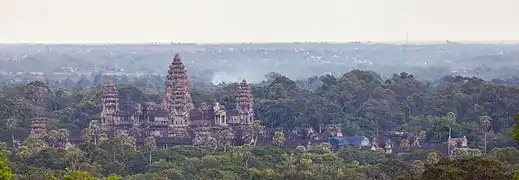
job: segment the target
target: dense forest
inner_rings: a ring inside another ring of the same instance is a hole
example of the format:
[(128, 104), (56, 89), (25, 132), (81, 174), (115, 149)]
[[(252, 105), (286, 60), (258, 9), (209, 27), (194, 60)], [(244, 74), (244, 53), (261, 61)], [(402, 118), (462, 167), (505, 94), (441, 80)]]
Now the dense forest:
[[(519, 92), (504, 80), (490, 82), (474, 77), (446, 76), (432, 84), (417, 80), (412, 74), (400, 73), (385, 79), (373, 71), (354, 70), (339, 76), (327, 75), (312, 77), (305, 80), (292, 80), (278, 73), (268, 73), (264, 81), (252, 85), (255, 115), (263, 127), (292, 129), (304, 126), (318, 127), (323, 124), (342, 124), (342, 132), (346, 135), (361, 135), (369, 137), (391, 131), (403, 131), (413, 133), (425, 132), (424, 144), (441, 144), (446, 142), (450, 133), (452, 137), (467, 136), (469, 148), (479, 149), (481, 153), (457, 153), (449, 158), (434, 150), (415, 152), (406, 150), (407, 144), (403, 140), (399, 145), (404, 151), (391, 154), (354, 148), (334, 150), (326, 143), (298, 147), (294, 149), (277, 146), (252, 147), (247, 145), (225, 148), (217, 142), (212, 146), (201, 148), (178, 146), (162, 149), (155, 148), (153, 138), (146, 142), (145, 148), (136, 148), (130, 137), (102, 137), (95, 143), (88, 141), (74, 147), (65, 147), (69, 133), (94, 131), (96, 127), (90, 122), (99, 118), (102, 87), (106, 77), (102, 75), (84, 76), (77, 82), (70, 79), (33, 81), (25, 84), (4, 83), (0, 91), (0, 137), (3, 142), (0, 146), (4, 161), (0, 166), (0, 176), (18, 179), (86, 179), (90, 178), (123, 179), (511, 179), (519, 164), (519, 153), (512, 129), (516, 123), (513, 117), (519, 110)], [(160, 103), (163, 91), (163, 81), (157, 76), (144, 76), (136, 78), (114, 77), (118, 87), (122, 109), (129, 109), (133, 104)], [(217, 101), (227, 107), (234, 107), (237, 83), (215, 85), (194, 80), (191, 84), (191, 93), (195, 104)], [(41, 114), (51, 118), (49, 129), (52, 139), (50, 144), (34, 138), (27, 138), (30, 130), (30, 119)], [(278, 135), (273, 144), (282, 144), (283, 137)]]

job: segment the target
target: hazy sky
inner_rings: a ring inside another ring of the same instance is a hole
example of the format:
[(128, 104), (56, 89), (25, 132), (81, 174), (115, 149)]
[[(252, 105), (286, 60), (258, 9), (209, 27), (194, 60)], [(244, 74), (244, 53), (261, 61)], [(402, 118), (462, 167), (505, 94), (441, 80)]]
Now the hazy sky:
[(343, 42), (355, 40), (366, 41), (395, 41), (404, 40), (407, 29), (410, 41), (437, 40), (469, 40), (473, 41), (488, 40), (519, 40), (519, 0), (513, 0), (254, 0), (80, 0), (0, 0), (0, 42), (152, 42), (157, 41), (172, 42), (282, 42), (305, 41), (326, 41)]

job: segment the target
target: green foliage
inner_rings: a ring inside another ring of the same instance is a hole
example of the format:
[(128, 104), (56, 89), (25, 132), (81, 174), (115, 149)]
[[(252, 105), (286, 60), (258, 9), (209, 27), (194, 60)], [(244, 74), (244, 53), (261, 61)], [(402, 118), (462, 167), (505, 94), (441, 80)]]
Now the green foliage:
[(67, 174), (65, 175), (63, 179), (66, 180), (97, 180), (97, 178), (91, 176), (88, 172), (82, 171), (76, 171), (69, 169), (71, 168), (66, 168), (65, 170)]
[(513, 127), (512, 130), (512, 134), (513, 138), (517, 141), (519, 141), (519, 113), (515, 115), (514, 118), (514, 119), (516, 123)]
[[(511, 169), (519, 167), (518, 152), (516, 148), (501, 148), (517, 145), (510, 140), (512, 136), (519, 140), (519, 127), (505, 116), (519, 111), (519, 100), (510, 87), (491, 84), (476, 78), (452, 77), (450, 81), (444, 80), (434, 88), (430, 88), (407, 73), (396, 74), (385, 81), (377, 74), (371, 71), (355, 70), (336, 77), (329, 75), (302, 82), (292, 80), (280, 74), (269, 74), (268, 80), (253, 85), (255, 119), (259, 119), (248, 131), (255, 144), (232, 147), (235, 134), (230, 131), (222, 131), (214, 137), (206, 138), (202, 148), (176, 146), (165, 149), (155, 148), (158, 142), (152, 137), (145, 138), (144, 147), (137, 147), (133, 129), (129, 133), (110, 137), (99, 126), (100, 99), (102, 87), (99, 73), (92, 81), (86, 76), (68, 86), (79, 86), (67, 89), (50, 89), (40, 82), (3, 87), (0, 91), (0, 125), (0, 138), (6, 142), (15, 142), (9, 147), (4, 143), (0, 144), (0, 151), (9, 156), (10, 166), (18, 179), (94, 179), (99, 176), (108, 179), (123, 179), (112, 174), (124, 175), (124, 179), (395, 179), (401, 177), (441, 178), (446, 179), (458, 177), (477, 178), (511, 178)], [(282, 127), (290, 130), (308, 125), (317, 130), (330, 123), (342, 124), (344, 135), (364, 135), (370, 138), (395, 130), (410, 132), (411, 136), (401, 138), (394, 143), (406, 152), (402, 154), (389, 154), (356, 148), (342, 149), (335, 154), (327, 143), (298, 146), (297, 150), (279, 148), (291, 145), (292, 134), (283, 134), (289, 131), (280, 131), (266, 135), (266, 131)], [(158, 103), (161, 99), (162, 86), (160, 76), (129, 84), (118, 84), (121, 108), (127, 110), (137, 104)], [(454, 137), (468, 136), (470, 149), (455, 149), (455, 159), (444, 160), (439, 153), (424, 154), (419, 157), (408, 154), (415, 153), (412, 136), (423, 135), (423, 147), (444, 143), (449, 135), (450, 128)], [(218, 101), (227, 107), (235, 107), (236, 83), (215, 85), (209, 84), (196, 84), (192, 89), (194, 103)], [(44, 140), (32, 137), (26, 138), (30, 130), (30, 120), (37, 115), (50, 116), (49, 137)], [(255, 143), (270, 137), (272, 146), (257, 147)], [(70, 136), (71, 140), (81, 138), (84, 142), (73, 147), (66, 146)], [(488, 142), (489, 154), (481, 154), (482, 144)], [(118, 78), (116, 82), (129, 82), (128, 78)], [(490, 174), (472, 173), (486, 170)], [(306, 90), (301, 84), (313, 87)], [(64, 167), (71, 167), (63, 172)], [(24, 139), (23, 143), (15, 143)], [(519, 116), (514, 119), (519, 122)]]
[(283, 144), (286, 139), (285, 140), (285, 136), (283, 132), (278, 132), (280, 131), (276, 132), (275, 133), (273, 137), (273, 144), (279, 147)]
[(3, 152), (1, 153), (0, 154), (0, 180), (9, 180), (14, 176), (11, 170), (8, 166), (6, 156)]
[(491, 158), (479, 157), (474, 157), (469, 159), (443, 159), (433, 166), (428, 166), (425, 170), (423, 174), (423, 179), (443, 179), (447, 180), (462, 179), (511, 179), (513, 170), (509, 168), (506, 164), (497, 160)]
[(120, 176), (116, 175), (110, 175), (106, 177), (105, 176), (104, 180), (121, 180), (122, 178)]

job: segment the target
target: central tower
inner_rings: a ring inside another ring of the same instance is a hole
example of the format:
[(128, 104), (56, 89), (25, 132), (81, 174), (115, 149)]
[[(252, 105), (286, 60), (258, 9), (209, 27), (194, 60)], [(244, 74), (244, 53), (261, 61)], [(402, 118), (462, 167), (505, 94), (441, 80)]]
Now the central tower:
[(119, 106), (118, 90), (110, 77), (108, 77), (107, 82), (104, 88), (101, 100), (102, 104), (101, 119), (101, 124), (104, 126), (110, 125), (109, 126), (121, 124), (119, 115), (118, 117), (120, 111)]
[(253, 106), (251, 89), (245, 79), (239, 84), (236, 99), (236, 110), (238, 111), (239, 121), (238, 123), (241, 124), (245, 125), (249, 125), (253, 123)]
[(182, 137), (187, 135), (187, 128), (189, 124), (188, 122), (190, 115), (189, 116), (190, 111), (194, 108), (189, 90), (189, 82), (187, 72), (184, 65), (181, 61), (179, 54), (175, 54), (175, 55), (169, 68), (167, 77), (166, 82), (166, 86), (165, 93), (162, 104), (162, 107), (169, 112), (168, 116), (169, 124), (172, 129), (170, 133), (171, 136), (178, 136)]

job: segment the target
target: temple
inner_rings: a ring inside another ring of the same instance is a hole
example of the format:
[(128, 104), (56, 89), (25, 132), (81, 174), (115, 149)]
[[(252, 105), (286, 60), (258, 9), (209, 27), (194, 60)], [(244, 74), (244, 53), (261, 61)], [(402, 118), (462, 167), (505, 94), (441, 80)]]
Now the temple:
[(144, 105), (139, 104), (135, 104), (129, 112), (122, 111), (119, 107), (119, 99), (117, 89), (111, 80), (107, 81), (102, 97), (101, 122), (101, 127), (110, 132), (118, 132), (135, 133), (132, 135), (145, 137), (152, 136), (159, 138), (166, 138), (173, 142), (189, 142), (196, 137), (215, 137), (219, 131), (228, 129), (233, 130), (238, 129), (252, 125), (254, 116), (251, 90), (245, 79), (239, 84), (236, 96), (236, 105), (235, 109), (227, 109), (218, 102), (202, 103), (197, 107), (193, 104), (189, 88), (189, 81), (186, 69), (180, 57), (177, 53), (171, 62), (166, 79), (164, 95), (161, 103), (158, 105), (152, 103)]
[[(260, 130), (261, 137), (254, 137), (254, 130), (253, 126), (254, 120), (252, 91), (246, 80), (239, 82), (236, 91), (235, 107), (226, 107), (218, 102), (203, 102), (195, 106), (190, 93), (189, 80), (186, 69), (179, 55), (177, 53), (169, 66), (166, 77), (164, 95), (160, 103), (149, 102), (142, 104), (126, 104), (121, 108), (118, 91), (111, 79), (106, 82), (101, 99), (101, 113), (100, 128), (110, 135), (121, 133), (126, 133), (135, 137), (136, 145), (142, 146), (147, 137), (154, 136), (158, 147), (167, 147), (177, 145), (203, 145), (203, 141), (211, 138), (219, 138), (221, 132), (231, 132), (233, 141), (231, 145), (240, 145), (246, 143), (260, 146), (271, 145), (273, 135), (279, 131), (283, 132), (287, 138), (283, 146), (288, 147), (296, 147), (302, 145), (310, 146), (324, 142), (328, 142), (335, 149), (354, 146), (363, 149), (370, 149), (388, 153), (408, 152), (413, 149), (437, 149), (441, 152), (446, 152), (453, 149), (467, 147), (467, 138), (449, 138), (448, 143), (450, 148), (441, 144), (439, 146), (423, 145), (419, 142), (425, 138), (426, 131), (412, 134), (408, 132), (392, 131), (381, 134), (376, 133), (371, 142), (369, 138), (364, 136), (343, 136), (342, 129), (342, 124), (320, 124), (316, 126), (305, 125), (291, 129), (285, 129), (281, 127), (273, 127)], [(33, 123), (33, 129), (30, 133), (36, 136), (45, 136), (45, 120), (37, 119)], [(409, 141), (411, 147), (405, 149), (395, 145), (405, 139)]]
[(136, 104), (134, 108), (129, 112), (121, 111), (119, 107), (119, 102), (118, 91), (115, 85), (110, 78), (109, 78), (105, 87), (103, 93), (101, 97), (101, 124), (104, 125), (103, 128), (112, 130), (117, 129), (125, 129), (136, 128), (140, 126), (140, 120), (142, 112), (141, 104)]
[(47, 136), (47, 126), (48, 118), (41, 117), (37, 117), (33, 119), (31, 123), (31, 127), (30, 136), (36, 137), (38, 138), (42, 138)]
[[(381, 133), (377, 131), (369, 138), (365, 136), (343, 136), (343, 124), (304, 124), (289, 130), (282, 127), (273, 127), (269, 128), (254, 126), (253, 100), (250, 86), (245, 79), (238, 83), (236, 91), (235, 107), (227, 108), (218, 102), (203, 102), (195, 106), (190, 93), (189, 80), (186, 69), (179, 55), (175, 54), (166, 76), (164, 95), (160, 103), (149, 102), (129, 104), (125, 102), (121, 103), (117, 87), (110, 78), (106, 81), (101, 98), (101, 108), (99, 124), (102, 132), (110, 136), (125, 133), (134, 137), (135, 145), (142, 147), (148, 137), (153, 136), (158, 147), (166, 147), (176, 145), (204, 145), (204, 140), (219, 139), (224, 135), (233, 140), (232, 145), (241, 145), (247, 143), (256, 146), (271, 145), (275, 132), (282, 132), (287, 137), (282, 147), (295, 147), (304, 146), (311, 147), (315, 144), (328, 143), (335, 150), (347, 147), (356, 147), (362, 149), (369, 149), (387, 153), (393, 153), (408, 152), (416, 150), (422, 151), (428, 149), (432, 149), (448, 155), (454, 154), (454, 149), (469, 150), (467, 137), (457, 138), (449, 137), (446, 143), (438, 144), (423, 144), (427, 131), (418, 132), (390, 131)], [(32, 121), (31, 126), (30, 136), (44, 139), (48, 137), (47, 128), (48, 119), (46, 115), (38, 113)], [(86, 140), (81, 137), (82, 132), (72, 130), (69, 135), (68, 141), (78, 144)], [(397, 144), (408, 141), (407, 147), (398, 146)], [(66, 148), (71, 146), (67, 143)]]

